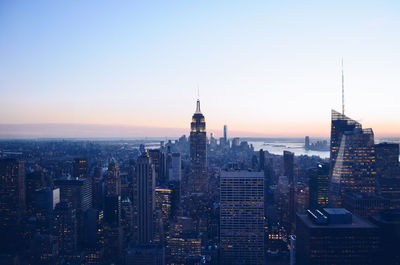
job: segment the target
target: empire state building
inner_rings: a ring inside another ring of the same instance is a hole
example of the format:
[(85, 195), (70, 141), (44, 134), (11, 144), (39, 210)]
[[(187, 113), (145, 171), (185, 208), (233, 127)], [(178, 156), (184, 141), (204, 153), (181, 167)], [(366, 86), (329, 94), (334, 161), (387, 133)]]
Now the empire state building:
[(190, 167), (191, 171), (189, 184), (191, 192), (196, 193), (203, 193), (207, 192), (207, 182), (208, 178), (207, 173), (207, 147), (206, 126), (205, 119), (200, 109), (200, 102), (201, 101), (197, 100), (196, 110), (192, 117), (190, 137)]

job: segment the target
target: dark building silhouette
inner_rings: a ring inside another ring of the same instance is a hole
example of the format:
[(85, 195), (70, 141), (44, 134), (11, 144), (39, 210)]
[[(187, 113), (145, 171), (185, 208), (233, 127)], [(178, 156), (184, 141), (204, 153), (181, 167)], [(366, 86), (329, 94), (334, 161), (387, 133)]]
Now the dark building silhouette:
[(154, 149), (148, 151), (150, 157), (155, 168), (156, 180), (156, 184), (159, 185), (165, 185), (168, 181), (166, 171), (166, 157), (164, 152), (163, 152), (159, 149)]
[(92, 206), (92, 197), (91, 184), (89, 178), (82, 178), (80, 179), (59, 179), (54, 181), (55, 186), (60, 187), (60, 200), (62, 201), (71, 202), (73, 208), (80, 212), (78, 215), (82, 213), (88, 209)]
[(262, 148), (261, 150), (260, 148), (259, 155), (259, 171), (263, 171), (265, 168), (265, 153)]
[(376, 260), (379, 244), (379, 234), (378, 227), (361, 218), (352, 214), (344, 208), (325, 208), (322, 210), (309, 210), (307, 214), (301, 214), (297, 215), (296, 236), (296, 264), (301, 265), (338, 264), (366, 265), (369, 264), (381, 264)]
[(400, 264), (400, 210), (396, 209), (397, 210), (388, 210), (384, 211), (379, 214), (372, 217), (371, 220), (373, 223), (379, 227), (379, 233), (381, 240), (378, 259), (380, 264), (391, 264), (396, 265)]
[(366, 219), (369, 219), (370, 216), (375, 215), (384, 210), (390, 208), (390, 203), (389, 199), (385, 198), (382, 196), (377, 195), (373, 193), (353, 193), (351, 192), (344, 195), (343, 203), (343, 207), (353, 213)]
[(283, 155), (284, 174), (284, 175), (288, 177), (289, 184), (294, 182), (294, 153), (293, 153), (289, 151), (285, 151), (284, 150)]
[(53, 188), (48, 187), (37, 190), (35, 193), (34, 205), (34, 209), (37, 225), (37, 230), (41, 233), (47, 233), (47, 234), (51, 233), (51, 227), (53, 215), (53, 211), (55, 207), (60, 201), (60, 192), (59, 188)]
[(23, 247), (22, 234), (22, 223), (25, 210), (25, 174), (24, 163), (16, 159), (7, 158), (0, 160), (0, 236), (0, 253), (12, 254)]
[(133, 195), (134, 199), (133, 200), (135, 204), (134, 213), (134, 224), (136, 232), (137, 241), (141, 243), (148, 243), (154, 240), (154, 220), (153, 215), (155, 207), (155, 170), (153, 165), (152, 160), (145, 151), (137, 160), (136, 164)]
[(88, 159), (86, 158), (74, 158), (73, 163), (73, 177), (76, 178), (87, 178), (88, 176), (89, 171), (88, 164)]
[(189, 185), (190, 187), (190, 192), (199, 193), (203, 193), (207, 192), (208, 188), (207, 182), (208, 178), (207, 171), (207, 145), (206, 126), (205, 119), (200, 109), (200, 102), (201, 101), (197, 100), (197, 104), (196, 111), (192, 117), (190, 137), (190, 170), (191, 168)]
[(399, 144), (389, 143), (381, 143), (375, 145), (376, 164), (376, 168), (378, 188), (378, 193), (386, 198), (390, 200), (390, 208), (395, 209), (400, 209), (400, 178), (399, 155)]
[(76, 211), (73, 207), (71, 202), (62, 201), (57, 204), (54, 211), (53, 230), (53, 234), (58, 238), (59, 248), (60, 252), (59, 253), (60, 257), (67, 259), (71, 259), (75, 253), (77, 249), (78, 231), (77, 224)]
[(329, 166), (325, 164), (319, 164), (316, 168), (312, 168), (307, 171), (308, 176), (309, 180), (309, 205), (310, 209), (320, 209), (324, 208), (328, 206), (328, 200), (329, 178)]
[(398, 177), (399, 170), (399, 144), (391, 143), (381, 143), (375, 145), (376, 165), (376, 171), (378, 179), (385, 178), (389, 178)]
[(46, 181), (44, 172), (40, 169), (39, 168), (34, 171), (30, 173), (26, 174), (25, 184), (26, 190), (26, 206), (28, 214), (32, 215), (34, 214), (35, 194), (36, 191), (46, 186)]

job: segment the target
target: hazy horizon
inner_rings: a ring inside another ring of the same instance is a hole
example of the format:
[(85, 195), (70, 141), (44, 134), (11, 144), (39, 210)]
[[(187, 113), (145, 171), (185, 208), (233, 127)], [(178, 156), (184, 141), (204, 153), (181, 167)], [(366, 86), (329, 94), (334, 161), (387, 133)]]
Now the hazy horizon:
[(207, 124), (207, 131), (221, 137), (223, 124), (227, 124), (232, 135), (301, 137), (305, 135), (327, 137), (330, 132), (330, 109), (341, 110), (341, 59), (344, 58), (346, 115), (361, 122), (365, 128), (372, 128), (377, 136), (400, 136), (398, 99), (400, 83), (400, 34), (400, 1), (371, 1), (360, 3), (336, 2), (292, 1), (275, 3), (266, 1), (234, 2), (230, 1), (172, 2), (111, 2), (87, 1), (81, 2), (20, 1), (0, 3), (0, 138), (7, 135), (74, 136), (130, 135), (187, 135), (199, 85), (202, 108)]

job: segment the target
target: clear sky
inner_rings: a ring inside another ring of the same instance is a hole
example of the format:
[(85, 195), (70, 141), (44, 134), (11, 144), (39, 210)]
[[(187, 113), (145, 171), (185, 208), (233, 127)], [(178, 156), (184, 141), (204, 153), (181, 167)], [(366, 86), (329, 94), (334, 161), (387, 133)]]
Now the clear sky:
[(341, 110), (341, 73), (340, 60), (344, 57), (346, 114), (374, 130), (377, 136), (400, 136), (400, 1), (229, 1), (0, 1), (0, 137), (16, 135), (53, 136), (178, 136), (189, 131), (189, 124), (194, 111), (198, 84), (203, 114), (206, 118), (208, 132), (221, 136), (223, 124), (228, 124), (231, 136), (328, 136), (330, 129), (330, 109)]

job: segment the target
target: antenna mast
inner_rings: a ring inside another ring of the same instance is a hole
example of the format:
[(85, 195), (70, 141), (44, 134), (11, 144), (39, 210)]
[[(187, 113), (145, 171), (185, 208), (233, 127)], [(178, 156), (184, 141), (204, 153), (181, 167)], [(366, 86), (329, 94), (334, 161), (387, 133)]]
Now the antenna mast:
[(343, 57), (341, 62), (342, 70), (342, 115), (346, 114), (345, 113), (345, 109), (344, 96), (344, 78), (343, 63)]

